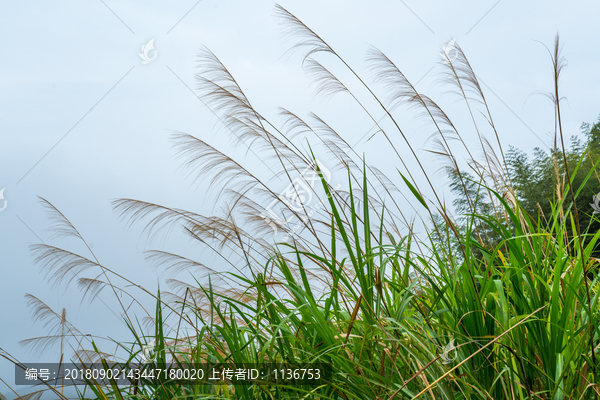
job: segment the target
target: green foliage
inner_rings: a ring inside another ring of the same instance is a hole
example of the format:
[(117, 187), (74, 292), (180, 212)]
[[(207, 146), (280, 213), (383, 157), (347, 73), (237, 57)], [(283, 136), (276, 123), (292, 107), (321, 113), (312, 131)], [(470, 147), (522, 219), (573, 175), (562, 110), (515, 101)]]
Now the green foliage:
[[(536, 223), (546, 224), (556, 205), (562, 201), (567, 183), (565, 173), (564, 159), (561, 151), (557, 149), (548, 153), (540, 148), (535, 148), (531, 160), (524, 151), (511, 146), (506, 154), (507, 167), (513, 189), (524, 212)], [(585, 142), (572, 136), (570, 148), (566, 152), (567, 165), (570, 171), (576, 171), (572, 178), (573, 185), (579, 192), (576, 202), (581, 230), (592, 232), (600, 231), (600, 221), (594, 215), (595, 194), (600, 193), (600, 178), (594, 170), (600, 158), (600, 116), (598, 122), (592, 125), (585, 123), (581, 127)], [(494, 248), (499, 242), (499, 236), (491, 228), (483, 229), (476, 221), (472, 227), (467, 226), (468, 216), (473, 214), (499, 216), (494, 199), (480, 184), (473, 175), (466, 172), (458, 173), (455, 169), (447, 168), (451, 191), (456, 196), (453, 202), (458, 218), (457, 225), (465, 233), (469, 228), (474, 230), (481, 244), (488, 248)], [(443, 226), (439, 217), (436, 221), (437, 226)], [(577, 234), (567, 226), (570, 235)], [(593, 255), (598, 256), (599, 249), (595, 249)], [(586, 236), (585, 243), (592, 237)], [(571, 202), (567, 199), (567, 206)]]
[[(539, 148), (534, 149), (534, 156), (530, 161), (524, 152), (512, 147), (507, 154), (507, 159), (513, 184), (523, 207), (534, 219), (541, 218), (551, 214), (552, 205), (558, 203), (557, 193), (562, 193), (565, 186), (565, 167), (562, 154), (559, 150), (548, 153)], [(571, 147), (567, 150), (566, 157), (569, 169), (574, 171), (576, 166), (581, 162), (581, 166), (573, 178), (573, 187), (582, 189), (576, 203), (580, 214), (580, 225), (585, 228), (591, 225), (591, 230), (600, 230), (600, 223), (592, 218), (594, 211), (592, 207), (595, 195), (600, 192), (600, 179), (595, 172), (590, 179), (586, 181), (587, 176), (593, 171), (600, 157), (600, 117), (598, 122), (591, 126), (585, 122), (582, 126), (582, 132), (586, 139), (584, 143), (575, 137), (571, 137)]]
[[(370, 211), (352, 206), (346, 214), (343, 205), (330, 196), (329, 206), (338, 223), (345, 228), (334, 231), (352, 261), (301, 251), (295, 244), (283, 246), (271, 259), (268, 267), (275, 270), (268, 283), (260, 273), (252, 277), (231, 276), (257, 292), (256, 302), (248, 305), (209, 289), (207, 295), (219, 302), (216, 321), (223, 338), (221, 345), (205, 345), (205, 352), (221, 362), (231, 361), (252, 363), (260, 361), (298, 363), (321, 362), (331, 364), (333, 371), (332, 379), (319, 386), (256, 385), (251, 387), (232, 384), (223, 387), (208, 385), (181, 385), (167, 393), (157, 384), (141, 387), (137, 397), (125, 389), (130, 398), (216, 398), (255, 399), (305, 398), (324, 399), (422, 398), (467, 399), (539, 398), (546, 399), (595, 398), (588, 382), (593, 380), (591, 355), (587, 333), (591, 328), (597, 345), (600, 305), (594, 299), (591, 315), (587, 311), (584, 266), (572, 238), (566, 247), (563, 240), (569, 218), (562, 218), (556, 210), (548, 216), (551, 224), (536, 226), (520, 207), (515, 210), (498, 195), (493, 193), (513, 223), (514, 233), (501, 220), (481, 215), (469, 217), (480, 219), (482, 226), (498, 232), (501, 244), (485, 263), (484, 273), (474, 265), (475, 253), (467, 250), (462, 262), (453, 261), (434, 240), (429, 240), (428, 255), (411, 250), (413, 238), (410, 234), (399, 241), (375, 246), (365, 240), (359, 250), (351, 238), (360, 232), (372, 237), (377, 235), (368, 224)], [(306, 277), (310, 270), (304, 265), (313, 262), (332, 275), (331, 285), (318, 296)], [(420, 284), (410, 278), (402, 266), (408, 266), (426, 280)], [(600, 235), (598, 231), (583, 250), (588, 259)], [(590, 286), (595, 299), (600, 288), (596, 278)], [(178, 358), (189, 357), (190, 351), (171, 350)], [(189, 311), (201, 318), (201, 312), (190, 303)], [(158, 307), (157, 326), (165, 324)], [(282, 296), (275, 291), (279, 285), (288, 293)], [(344, 214), (357, 223), (343, 223)], [(108, 399), (118, 394), (114, 390), (104, 394)], [(463, 236), (461, 240), (470, 248), (469, 241)], [(350, 202), (357, 200), (350, 194)]]

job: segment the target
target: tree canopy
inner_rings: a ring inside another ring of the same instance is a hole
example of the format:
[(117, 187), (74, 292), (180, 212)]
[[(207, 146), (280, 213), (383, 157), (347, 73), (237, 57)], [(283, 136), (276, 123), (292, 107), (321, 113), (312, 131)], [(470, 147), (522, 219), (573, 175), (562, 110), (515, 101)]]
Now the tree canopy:
[[(513, 193), (518, 199), (523, 211), (527, 212), (538, 223), (545, 224), (553, 209), (565, 194), (569, 195), (565, 167), (565, 159), (572, 180), (579, 220), (580, 229), (582, 234), (597, 232), (600, 228), (600, 195), (597, 201), (595, 197), (600, 191), (600, 177), (596, 169), (600, 159), (600, 116), (596, 123), (582, 123), (580, 137), (572, 136), (564, 158), (560, 146), (547, 150), (537, 147), (533, 149), (532, 155), (528, 155), (524, 150), (511, 146), (506, 154), (506, 165)], [(494, 198), (487, 189), (481, 186), (477, 177), (470, 173), (448, 168), (447, 173), (450, 180), (450, 188), (455, 197), (453, 205), (458, 216), (455, 223), (461, 231), (472, 231), (472, 236), (486, 247), (491, 249), (497, 245), (497, 234), (489, 228), (482, 230), (477, 221), (469, 217), (474, 214), (481, 215), (494, 215), (498, 208), (495, 204)], [(565, 207), (573, 207), (569, 196), (565, 201)], [(438, 227), (440, 221), (434, 221)]]

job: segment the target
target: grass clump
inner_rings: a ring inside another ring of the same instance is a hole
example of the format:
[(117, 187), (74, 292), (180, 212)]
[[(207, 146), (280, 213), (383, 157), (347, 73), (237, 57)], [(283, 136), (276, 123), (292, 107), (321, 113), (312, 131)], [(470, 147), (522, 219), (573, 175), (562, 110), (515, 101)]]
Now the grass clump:
[[(219, 198), (225, 205), (221, 216), (209, 216), (132, 199), (114, 201), (114, 209), (131, 222), (145, 221), (149, 233), (177, 225), (197, 244), (210, 247), (231, 269), (217, 273), (199, 261), (163, 251), (149, 251), (147, 259), (170, 272), (199, 268), (203, 275), (191, 283), (169, 279), (171, 290), (153, 294), (97, 260), (48, 245), (36, 245), (37, 260), (58, 280), (73, 279), (93, 297), (107, 288), (118, 300), (127, 295), (144, 310), (142, 301), (129, 293), (127, 287), (136, 286), (156, 301), (155, 312), (146, 314), (151, 328), (144, 328), (124, 305), (122, 313), (134, 339), (110, 358), (97, 347), (95, 339), (84, 338), (61, 316), (77, 344), (76, 360), (138, 360), (153, 340), (151, 365), (201, 363), (322, 363), (331, 366), (331, 375), (319, 385), (171, 383), (159, 377), (142, 377), (127, 387), (89, 382), (81, 397), (110, 398), (357, 399), (598, 399), (598, 283), (594, 253), (600, 234), (580, 225), (576, 199), (595, 172), (596, 164), (581, 178), (582, 161), (567, 163), (559, 117), (553, 159), (564, 166), (564, 177), (557, 172), (557, 197), (543, 217), (526, 211), (515, 192), (496, 128), (484, 94), (464, 52), (456, 45), (456, 59), (444, 59), (445, 78), (469, 109), (471, 116), (480, 108), (486, 125), (471, 117), (484, 160), (477, 160), (447, 114), (430, 98), (417, 91), (396, 65), (379, 50), (371, 49), (368, 58), (375, 82), (371, 86), (326, 42), (286, 9), (275, 7), (302, 58), (304, 66), (325, 95), (342, 93), (350, 96), (379, 129), (378, 133), (397, 156), (398, 168), (384, 173), (366, 162), (331, 125), (313, 113), (305, 121), (287, 109), (280, 112), (284, 122), (279, 128), (256, 110), (226, 67), (206, 48), (199, 56), (198, 91), (204, 100), (219, 110), (221, 119), (238, 140), (271, 161), (289, 184), (285, 196), (240, 163), (199, 138), (178, 132), (172, 139), (185, 167), (218, 188)], [(460, 224), (447, 209), (424, 164), (394, 115), (395, 108), (407, 105), (422, 113), (434, 131), (434, 152), (453, 175), (453, 190), (465, 193)], [(316, 58), (326, 55), (343, 66), (369, 98), (361, 99)], [(59, 232), (85, 240), (63, 214), (46, 202), (56, 219)], [(562, 64), (558, 36), (551, 52), (554, 69), (554, 99), (560, 99), (558, 85)], [(420, 213), (426, 234), (417, 235), (416, 222), (406, 214), (405, 199)], [(332, 186), (331, 175), (321, 159), (331, 160), (346, 183)], [(458, 163), (454, 146), (471, 157), (465, 167)], [(380, 108), (389, 120), (384, 126), (372, 116)], [(88, 267), (100, 272), (93, 279), (81, 275)], [(400, 149), (406, 149), (417, 169), (411, 169)], [(302, 150), (303, 139), (312, 144), (309, 151)], [(482, 134), (489, 128), (494, 142)], [(560, 103), (555, 101), (556, 114), (560, 116)], [(571, 184), (576, 175), (580, 187)]]

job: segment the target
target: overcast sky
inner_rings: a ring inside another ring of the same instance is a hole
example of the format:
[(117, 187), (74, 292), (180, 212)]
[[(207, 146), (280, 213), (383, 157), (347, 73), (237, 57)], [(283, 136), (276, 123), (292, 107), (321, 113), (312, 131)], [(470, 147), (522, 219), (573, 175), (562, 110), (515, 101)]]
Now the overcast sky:
[[(290, 45), (283, 40), (273, 1), (236, 1), (194, 0), (170, 1), (59, 0), (51, 2), (0, 2), (0, 31), (2, 42), (0, 61), (0, 190), (5, 187), (0, 216), (0, 347), (23, 361), (58, 361), (58, 348), (43, 355), (27, 353), (17, 341), (44, 334), (44, 325), (33, 322), (23, 296), (31, 292), (59, 312), (63, 307), (81, 331), (130, 340), (115, 304), (82, 302), (77, 287), (51, 287), (34, 263), (29, 245), (44, 242), (85, 253), (80, 243), (71, 239), (51, 240), (50, 223), (36, 196), (44, 197), (62, 211), (78, 228), (102, 262), (154, 291), (163, 278), (145, 264), (142, 252), (152, 247), (202, 258), (203, 254), (175, 234), (150, 243), (140, 236), (141, 227), (127, 228), (110, 208), (111, 199), (134, 198), (208, 214), (215, 208), (205, 184), (196, 185), (181, 172), (168, 138), (174, 130), (193, 134), (257, 169), (262, 179), (276, 183), (279, 178), (261, 166), (261, 154), (232, 147), (230, 138), (212, 112), (195, 95), (196, 56), (202, 45), (212, 50), (230, 70), (258, 109), (268, 116), (276, 116), (277, 107), (285, 107), (304, 117), (310, 110), (333, 122), (358, 152), (384, 169), (398, 166), (381, 137), (362, 139), (372, 127), (367, 118), (357, 120), (348, 100), (341, 97), (325, 100), (314, 97), (297, 56), (284, 54)], [(529, 152), (536, 146), (548, 148), (554, 123), (552, 104), (537, 92), (552, 90), (551, 62), (544, 44), (550, 47), (557, 32), (561, 35), (568, 64), (560, 84), (565, 97), (563, 121), (566, 135), (577, 134), (582, 122), (595, 122), (600, 112), (599, 2), (589, 1), (414, 1), (325, 1), (280, 2), (326, 40), (358, 71), (366, 74), (365, 55), (369, 44), (383, 50), (421, 91), (440, 103), (471, 141), (474, 137), (464, 105), (455, 101), (439, 83), (440, 53), (445, 42), (455, 39), (465, 51), (483, 85), (504, 146), (513, 145)], [(429, 133), (410, 114), (397, 117), (407, 128), (406, 134), (424, 158)], [(12, 365), (0, 359), (0, 377), (9, 383), (14, 380)], [(147, 64), (138, 53), (153, 39), (154, 50), (147, 52)], [(0, 383), (0, 391), (11, 398), (8, 388)], [(440, 175), (435, 184), (445, 183)]]

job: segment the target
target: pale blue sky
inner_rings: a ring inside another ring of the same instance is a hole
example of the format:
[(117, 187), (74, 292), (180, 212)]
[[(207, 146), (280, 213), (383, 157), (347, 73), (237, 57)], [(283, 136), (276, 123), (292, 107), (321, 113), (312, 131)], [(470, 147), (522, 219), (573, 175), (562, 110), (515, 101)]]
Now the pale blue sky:
[[(34, 294), (58, 311), (65, 306), (72, 321), (83, 331), (129, 340), (124, 323), (103, 303), (81, 303), (78, 288), (51, 288), (34, 264), (28, 245), (45, 242), (84, 252), (80, 244), (72, 240), (50, 240), (49, 223), (36, 196), (45, 197), (67, 215), (92, 245), (101, 261), (154, 291), (159, 277), (146, 264), (141, 253), (145, 249), (158, 248), (201, 258), (205, 256), (177, 234), (149, 243), (141, 237), (139, 225), (127, 230), (110, 208), (111, 199), (129, 197), (210, 214), (214, 207), (204, 185), (195, 186), (179, 170), (168, 140), (172, 130), (193, 134), (255, 167), (262, 179), (278, 181), (259, 161), (260, 155), (230, 148), (231, 141), (219, 121), (193, 94), (197, 50), (205, 44), (226, 64), (256, 106), (268, 116), (275, 116), (278, 105), (304, 115), (311, 110), (334, 121), (351, 143), (356, 143), (371, 127), (368, 120), (354, 121), (348, 117), (349, 103), (342, 98), (329, 100), (314, 99), (297, 57), (284, 55), (289, 45), (282, 41), (271, 1), (168, 1), (59, 0), (51, 2), (0, 2), (0, 34), (2, 38), (0, 69), (0, 186), (9, 205), (0, 215), (0, 346), (23, 361), (55, 361), (58, 349), (43, 356), (28, 353), (17, 344), (19, 340), (44, 334), (44, 327), (33, 323), (25, 304), (24, 293)], [(309, 1), (280, 3), (320, 34), (363, 74), (368, 44), (382, 49), (423, 92), (441, 103), (459, 127), (464, 127), (467, 137), (474, 138), (463, 105), (446, 95), (438, 83), (441, 46), (456, 37), (482, 82), (503, 142), (526, 150), (550, 144), (554, 110), (548, 100), (533, 93), (552, 90), (551, 63), (543, 43), (551, 47), (555, 32), (560, 32), (568, 62), (561, 86), (566, 99), (563, 118), (566, 135), (577, 134), (582, 121), (593, 122), (600, 113), (599, 28), (600, 3), (592, 1), (571, 2), (534, 0), (524, 3), (510, 0), (476, 1)], [(367, 144), (360, 141), (355, 149), (384, 168), (392, 157), (377, 137)], [(425, 156), (428, 134), (411, 115), (400, 116), (414, 145)], [(156, 59), (145, 65), (138, 55), (143, 45), (155, 38)], [(13, 379), (12, 365), (0, 359), (0, 377), (10, 383)], [(12, 398), (6, 387), (0, 382), (0, 392)]]

